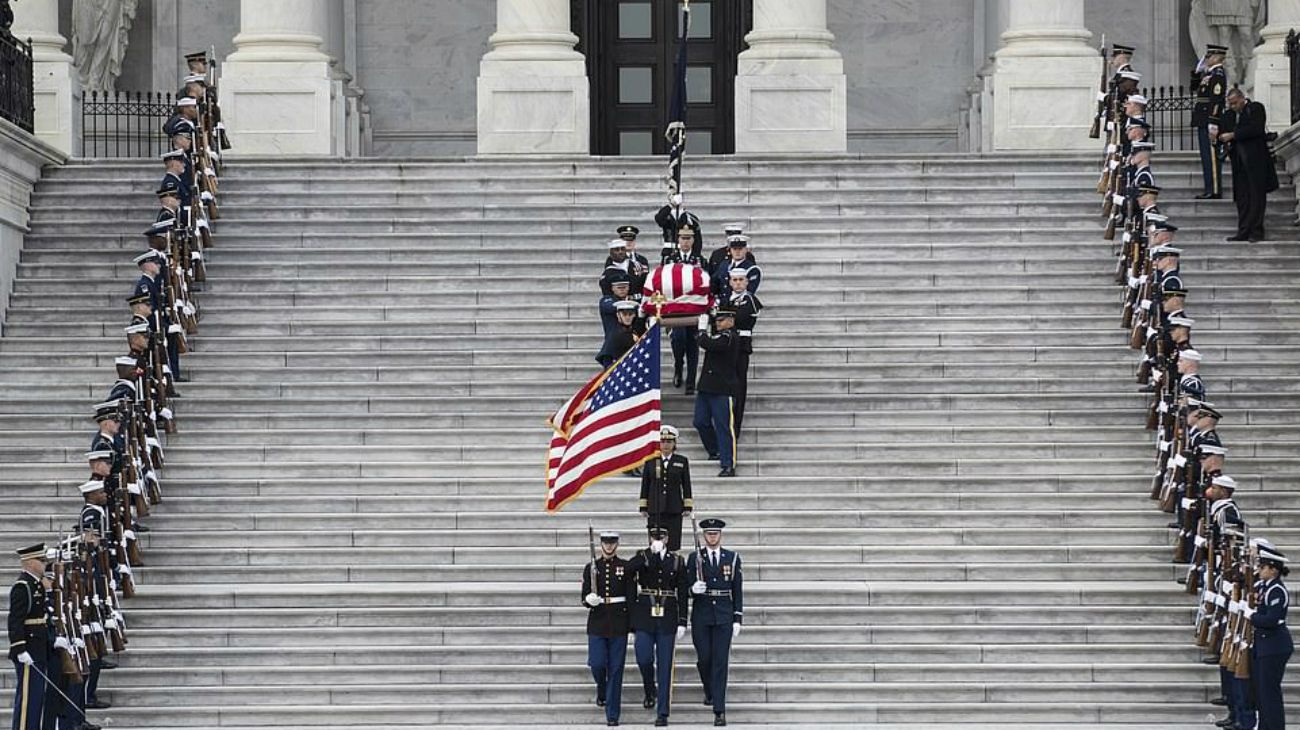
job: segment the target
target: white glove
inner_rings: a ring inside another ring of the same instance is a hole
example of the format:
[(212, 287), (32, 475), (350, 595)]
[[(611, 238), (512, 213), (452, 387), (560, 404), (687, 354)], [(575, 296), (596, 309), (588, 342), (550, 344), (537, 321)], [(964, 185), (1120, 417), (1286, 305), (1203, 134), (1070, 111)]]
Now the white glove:
[(669, 200), (672, 206), (676, 207), (680, 207), (683, 203), (683, 196), (680, 194), (674, 194), (670, 196)]
[(686, 632), (686, 627), (682, 626), (678, 626), (676, 633), (676, 640), (681, 640), (684, 636)]
[(709, 318), (707, 314), (700, 314), (697, 321), (697, 326), (698, 330), (703, 331), (707, 331), (708, 329)]
[(660, 555), (664, 554), (666, 551), (666, 545), (664, 541), (660, 540), (653, 540), (650, 545), (650, 549), (652, 553)]
[(738, 623), (733, 623), (733, 639), (738, 638), (741, 633), (742, 625)]
[(1246, 607), (1243, 610), (1243, 614), (1245, 618), (1249, 619), (1254, 616), (1257, 610)]
[(601, 603), (600, 597), (593, 592), (588, 594), (584, 598), (584, 602), (589, 606), (594, 608)]
[(691, 592), (696, 595), (700, 595), (706, 592), (707, 587), (705, 581), (696, 581), (691, 588)]
[(61, 649), (67, 652), (71, 653), (73, 650), (71, 645), (65, 637), (60, 636), (55, 639), (54, 647), (57, 649)]
[(24, 651), (17, 656), (17, 661), (22, 664), (27, 665), (34, 665), (34, 660), (28, 652)]

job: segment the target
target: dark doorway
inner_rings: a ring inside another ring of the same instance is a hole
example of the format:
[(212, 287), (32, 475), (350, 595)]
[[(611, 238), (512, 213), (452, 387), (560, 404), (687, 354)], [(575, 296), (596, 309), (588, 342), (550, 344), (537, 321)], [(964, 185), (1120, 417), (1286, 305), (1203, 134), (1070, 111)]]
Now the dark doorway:
[[(674, 85), (673, 70), (680, 33), (681, 7), (679, 0), (580, 0), (574, 3), (574, 31), (580, 38), (579, 49), (586, 55), (591, 86), (592, 150), (597, 155), (667, 154), (665, 134)], [(734, 151), (734, 82), (737, 56), (743, 47), (743, 38), (753, 20), (750, 0), (693, 0), (691, 37), (688, 46), (688, 149), (690, 154), (726, 154)]]

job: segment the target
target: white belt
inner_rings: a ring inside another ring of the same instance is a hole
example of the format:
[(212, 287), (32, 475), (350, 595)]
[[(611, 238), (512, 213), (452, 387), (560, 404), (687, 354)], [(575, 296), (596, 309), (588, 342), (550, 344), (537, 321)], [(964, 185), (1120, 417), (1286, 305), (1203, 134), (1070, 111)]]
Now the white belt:
[(626, 596), (618, 596), (614, 597), (600, 597), (604, 604), (615, 604), (622, 603), (626, 602)]
[(737, 330), (737, 334), (742, 337), (752, 337), (752, 330)]

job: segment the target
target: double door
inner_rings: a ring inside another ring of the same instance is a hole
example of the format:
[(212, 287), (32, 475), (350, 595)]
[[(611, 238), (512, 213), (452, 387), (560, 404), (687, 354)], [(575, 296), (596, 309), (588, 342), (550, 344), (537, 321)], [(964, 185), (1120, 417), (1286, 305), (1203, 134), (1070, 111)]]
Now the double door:
[[(579, 49), (587, 56), (592, 95), (593, 153), (601, 155), (666, 155), (668, 144), (664, 134), (669, 121), (675, 82), (675, 66), (683, 16), (680, 0), (581, 0), (575, 3), (575, 32), (580, 38)], [(722, 154), (734, 152), (734, 83), (736, 60), (751, 19), (748, 0), (692, 0), (691, 25), (687, 46), (687, 154)]]

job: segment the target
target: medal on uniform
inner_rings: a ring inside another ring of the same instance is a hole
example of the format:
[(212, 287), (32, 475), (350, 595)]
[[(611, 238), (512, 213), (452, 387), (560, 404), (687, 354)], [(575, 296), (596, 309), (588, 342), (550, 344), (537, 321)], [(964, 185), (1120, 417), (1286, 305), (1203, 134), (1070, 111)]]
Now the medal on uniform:
[(723, 578), (729, 580), (730, 580), (732, 572), (732, 566), (729, 564), (725, 564), (721, 566)]

